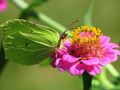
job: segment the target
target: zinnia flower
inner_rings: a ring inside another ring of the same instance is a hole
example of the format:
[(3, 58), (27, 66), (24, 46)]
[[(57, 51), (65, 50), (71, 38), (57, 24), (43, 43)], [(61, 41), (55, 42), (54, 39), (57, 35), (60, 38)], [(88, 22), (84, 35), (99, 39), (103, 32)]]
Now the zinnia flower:
[(73, 75), (80, 75), (84, 73), (85, 71), (91, 75), (94, 76), (97, 74), (100, 74), (102, 70), (102, 66), (106, 65), (117, 60), (117, 56), (120, 55), (120, 51), (116, 49), (120, 47), (118, 45), (114, 43), (110, 43), (110, 37), (103, 35), (103, 34), (99, 28), (92, 27), (88, 26), (83, 26), (81, 27), (80, 27), (71, 31), (67, 38), (62, 40), (60, 46), (55, 52), (54, 56), (54, 60), (52, 61), (52, 65), (57, 68), (61, 71), (68, 71)]
[(7, 8), (7, 0), (0, 0), (0, 12), (2, 12), (6, 10)]

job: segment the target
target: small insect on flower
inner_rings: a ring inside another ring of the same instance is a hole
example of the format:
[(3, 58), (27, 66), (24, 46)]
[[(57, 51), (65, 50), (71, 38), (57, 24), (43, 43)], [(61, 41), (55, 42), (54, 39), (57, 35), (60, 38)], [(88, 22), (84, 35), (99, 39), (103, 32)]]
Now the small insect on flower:
[(69, 34), (70, 35), (66, 35), (66, 38), (62, 39), (60, 38), (61, 43), (60, 44), (57, 48), (54, 54), (54, 60), (52, 61), (52, 65), (57, 68), (61, 71), (68, 71), (73, 75), (80, 75), (84, 73), (85, 71), (89, 73), (90, 75), (95, 76), (96, 74), (100, 74), (102, 70), (102, 66), (106, 65), (117, 60), (117, 56), (120, 55), (120, 51), (118, 50), (119, 46), (119, 45), (110, 42), (110, 38), (109, 36), (105, 36), (99, 28), (88, 26), (82, 26), (72, 30)]

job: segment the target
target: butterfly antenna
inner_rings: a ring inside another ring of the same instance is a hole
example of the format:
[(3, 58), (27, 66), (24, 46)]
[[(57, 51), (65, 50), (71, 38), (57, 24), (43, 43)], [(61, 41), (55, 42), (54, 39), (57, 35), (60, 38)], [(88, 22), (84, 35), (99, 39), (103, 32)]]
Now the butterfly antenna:
[(73, 25), (78, 22), (80, 21), (80, 19), (76, 19), (70, 23), (65, 29), (65, 31), (71, 30)]
[(73, 21), (66, 27), (64, 32), (60, 35), (60, 39), (59, 39), (57, 47), (60, 47), (61, 41), (63, 39), (67, 36), (67, 32), (66, 34), (67, 31), (73, 29), (71, 27), (77, 22), (81, 19), (76, 19)]

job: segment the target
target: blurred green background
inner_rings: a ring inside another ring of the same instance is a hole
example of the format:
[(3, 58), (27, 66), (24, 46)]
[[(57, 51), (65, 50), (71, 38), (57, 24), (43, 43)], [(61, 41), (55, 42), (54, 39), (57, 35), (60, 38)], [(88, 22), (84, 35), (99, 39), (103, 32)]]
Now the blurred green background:
[[(74, 77), (67, 73), (62, 73), (55, 69), (50, 66), (44, 67), (39, 65), (29, 66), (25, 66), (21, 65), (11, 62), (9, 62), (3, 72), (1, 77), (0, 78), (0, 90), (82, 90), (82, 81), (78, 77)], [(112, 37), (112, 41), (119, 43), (120, 43), (120, 37), (119, 39), (120, 31), (120, 0), (95, 0), (93, 10), (92, 21), (93, 19), (93, 25), (100, 27), (105, 34), (110, 36)], [(58, 22), (65, 26), (66, 26), (74, 20), (74, 19), (79, 18), (80, 18), (79, 26), (82, 22), (83, 24), (83, 19), (85, 14), (88, 9), (90, 2), (90, 0), (50, 0), (38, 8), (37, 7), (37, 11), (41, 11)], [(14, 6), (14, 5), (9, 2), (9, 6), (6, 12), (0, 13), (0, 24), (7, 20), (15, 18), (19, 18), (18, 17), (20, 13), (20, 10)], [(117, 68), (118, 72), (119, 71), (120, 61), (119, 60), (116, 62), (112, 64)], [(36, 23), (41, 23), (36, 20), (30, 19), (31, 20)], [(29, 3), (30, 3), (34, 0), (25, 0)]]

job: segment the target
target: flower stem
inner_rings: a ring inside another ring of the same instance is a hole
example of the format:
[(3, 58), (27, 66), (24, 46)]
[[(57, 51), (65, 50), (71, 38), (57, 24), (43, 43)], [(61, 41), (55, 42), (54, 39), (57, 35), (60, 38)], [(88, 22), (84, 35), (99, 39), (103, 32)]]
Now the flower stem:
[(86, 72), (84, 72), (83, 76), (82, 74), (83, 80), (83, 90), (93, 90), (91, 89), (92, 87), (92, 76), (90, 75)]
[(38, 12), (38, 19), (44, 22), (49, 25), (49, 26), (55, 28), (53, 29), (57, 29), (60, 33), (63, 32), (64, 32), (65, 28), (61, 25), (49, 17), (44, 14), (45, 13), (40, 12), (39, 14)]
[[(59, 30), (57, 31), (61, 33), (64, 32), (65, 28), (65, 27), (58, 23), (57, 22), (46, 15), (44, 13), (40, 12), (33, 11), (34, 14), (32, 14), (38, 17), (33, 17), (39, 19), (40, 20), (44, 23), (53, 28)], [(25, 9), (29, 8), (29, 5), (22, 0), (11, 0), (16, 6), (22, 10), (27, 10)]]
[(89, 7), (86, 13), (85, 14), (83, 19), (85, 20), (83, 20), (85, 25), (89, 25), (92, 26), (92, 16), (93, 10), (94, 0), (91, 0), (90, 3)]

